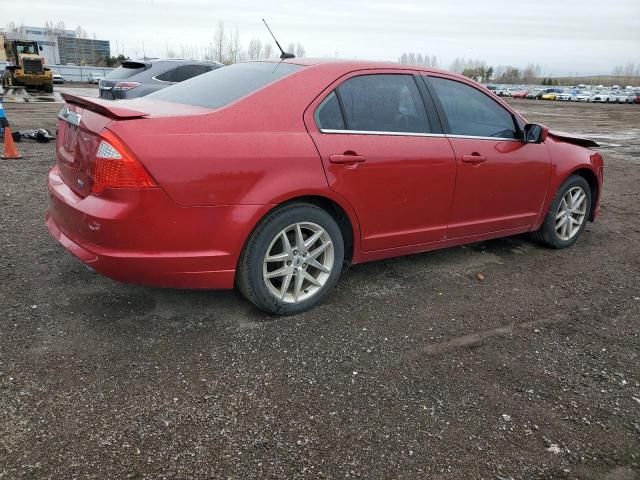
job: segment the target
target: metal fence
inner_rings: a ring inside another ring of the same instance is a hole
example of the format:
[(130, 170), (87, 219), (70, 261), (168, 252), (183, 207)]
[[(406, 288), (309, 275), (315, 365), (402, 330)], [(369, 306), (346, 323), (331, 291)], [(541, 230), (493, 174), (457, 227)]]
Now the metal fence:
[(87, 82), (90, 73), (94, 73), (105, 76), (114, 69), (106, 67), (76, 66), (64, 65), (48, 65), (51, 69), (56, 71), (61, 74), (66, 82)]

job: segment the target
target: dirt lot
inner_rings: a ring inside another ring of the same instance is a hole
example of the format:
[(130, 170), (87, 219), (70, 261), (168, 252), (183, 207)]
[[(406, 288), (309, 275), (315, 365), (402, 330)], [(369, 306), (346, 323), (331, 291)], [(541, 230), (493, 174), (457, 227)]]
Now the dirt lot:
[[(127, 286), (91, 273), (48, 236), (42, 220), (48, 202), (44, 176), (53, 163), (54, 146), (21, 142), (22, 160), (0, 162), (0, 478), (247, 478), (638, 479), (640, 472), (640, 106), (569, 104), (522, 101), (513, 103), (531, 119), (558, 129), (584, 133), (602, 142), (607, 168), (602, 215), (571, 250), (549, 251), (519, 237), (352, 267), (327, 303), (309, 313), (291, 318), (273, 318), (257, 312), (235, 292), (175, 291)], [(6, 105), (13, 128), (53, 127), (59, 104)]]

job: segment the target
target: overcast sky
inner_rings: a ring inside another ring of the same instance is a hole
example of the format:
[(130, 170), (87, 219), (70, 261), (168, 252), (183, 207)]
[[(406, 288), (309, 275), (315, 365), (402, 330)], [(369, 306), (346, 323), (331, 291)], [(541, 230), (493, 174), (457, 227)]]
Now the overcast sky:
[(396, 60), (405, 51), (437, 56), (440, 67), (448, 68), (455, 57), (483, 59), (490, 65), (512, 65), (520, 67), (531, 62), (541, 64), (543, 75), (594, 74), (610, 74), (614, 66), (631, 62), (640, 63), (640, 0), (540, 0), (533, 2), (503, 2), (491, 0), (349, 0), (345, 1), (275, 0), (270, 1), (244, 0), (229, 1), (207, 0), (29, 0), (25, 2), (2, 0), (2, 20), (41, 26), (47, 21), (64, 20), (68, 29), (80, 25), (97, 38), (111, 40), (112, 55), (118, 50), (131, 57), (142, 56), (143, 41), (146, 56), (166, 56), (167, 45), (179, 53), (181, 45), (209, 45), (217, 21), (223, 20), (228, 30), (237, 28), (244, 48), (253, 36), (267, 41), (268, 35), (260, 19), (265, 17), (283, 45), (301, 41), (309, 56), (388, 60)]

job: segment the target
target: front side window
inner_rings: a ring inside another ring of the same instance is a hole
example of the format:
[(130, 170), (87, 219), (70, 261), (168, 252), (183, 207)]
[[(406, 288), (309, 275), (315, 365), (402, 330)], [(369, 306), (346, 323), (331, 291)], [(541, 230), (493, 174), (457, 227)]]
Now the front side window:
[(468, 85), (455, 81), (442, 78), (430, 77), (430, 82), (434, 89), (436, 94), (442, 105), (449, 124), (450, 134), (457, 135), (504, 138), (514, 139), (518, 137), (513, 117), (509, 112), (483, 93)]
[(377, 74), (354, 77), (347, 80), (325, 99), (316, 112), (316, 120), (320, 129), (328, 129), (331, 123), (333, 129), (343, 129), (353, 131), (407, 133), (428, 133), (430, 129), (424, 105), (414, 79), (411, 75), (395, 74)]

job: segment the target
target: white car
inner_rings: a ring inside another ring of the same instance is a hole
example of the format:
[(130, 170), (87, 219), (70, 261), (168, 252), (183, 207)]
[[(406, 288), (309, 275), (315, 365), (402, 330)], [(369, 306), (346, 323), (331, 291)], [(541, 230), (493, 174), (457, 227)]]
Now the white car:
[(567, 101), (571, 100), (573, 95), (575, 95), (570, 91), (562, 91), (564, 92), (558, 94), (556, 98), (556, 100)]
[(596, 92), (590, 96), (589, 100), (587, 101), (592, 102), (602, 103), (609, 102), (609, 99), (611, 92), (607, 91), (603, 91), (599, 92)]
[(571, 101), (584, 102), (588, 102), (590, 99), (592, 95), (590, 92), (582, 90), (583, 91), (579, 91), (574, 95), (572, 96)]
[(94, 84), (99, 84), (100, 80), (101, 80), (105, 77), (102, 73), (94, 72), (90, 72), (88, 78), (88, 82)]
[(612, 103), (628, 103), (630, 95), (632, 94), (632, 92), (624, 91), (615, 91), (617, 92), (612, 92), (609, 96), (609, 102)]
[(54, 70), (52, 70), (53, 79), (53, 83), (56, 84), (64, 84), (64, 78), (58, 71)]

